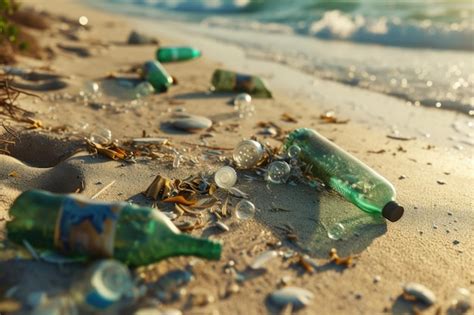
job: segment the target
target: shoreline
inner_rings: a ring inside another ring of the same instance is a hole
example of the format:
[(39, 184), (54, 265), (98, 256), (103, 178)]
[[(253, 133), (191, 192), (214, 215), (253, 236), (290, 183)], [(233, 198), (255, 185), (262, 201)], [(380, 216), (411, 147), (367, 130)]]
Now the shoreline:
[[(24, 98), (20, 105), (40, 112), (36, 117), (52, 127), (64, 124), (72, 126), (82, 121), (111, 129), (113, 137), (122, 141), (141, 136), (143, 129), (151, 136), (165, 136), (178, 145), (183, 142), (201, 143), (200, 134), (167, 134), (159, 127), (178, 106), (190, 113), (208, 116), (216, 123), (215, 137), (207, 139), (209, 145), (232, 148), (240, 139), (254, 136), (260, 129), (255, 126), (260, 121), (276, 122), (284, 131), (300, 127), (314, 128), (372, 167), (396, 186), (399, 202), (405, 206), (405, 216), (397, 223), (378, 222), (331, 192), (316, 193), (309, 185), (278, 185), (268, 188), (262, 181), (249, 182), (239, 177), (238, 187), (249, 194), (259, 211), (255, 220), (240, 222), (233, 217), (226, 221), (232, 231), (219, 234), (203, 231), (193, 231), (197, 235), (207, 235), (224, 241), (223, 258), (217, 262), (199, 261), (193, 271), (195, 279), (188, 288), (190, 292), (207, 291), (215, 297), (215, 302), (201, 307), (186, 309), (184, 313), (255, 314), (276, 313), (277, 309), (268, 302), (268, 294), (274, 291), (283, 275), (291, 277), (291, 285), (304, 288), (316, 294), (312, 303), (297, 314), (372, 313), (392, 312), (396, 314), (411, 311), (413, 305), (400, 298), (404, 282), (420, 282), (434, 291), (439, 300), (436, 307), (449, 308), (451, 295), (457, 287), (465, 287), (474, 292), (474, 242), (472, 202), (469, 188), (474, 186), (473, 166), (469, 156), (445, 146), (444, 138), (436, 142), (436, 138), (452, 133), (450, 113), (433, 111), (428, 120), (423, 116), (430, 109), (413, 107), (404, 112), (404, 102), (374, 93), (315, 78), (270, 61), (259, 61), (247, 57), (241, 49), (234, 47), (223, 48), (221, 43), (193, 34), (184, 35), (183, 31), (166, 23), (143, 21), (97, 10), (76, 3), (54, 0), (44, 5), (48, 11), (73, 17), (87, 15), (92, 26), (88, 45), (98, 51), (89, 58), (77, 58), (62, 52), (51, 64), (62, 73), (73, 74), (68, 92), (77, 93), (83, 82), (98, 80), (107, 74), (153, 58), (155, 46), (141, 47), (122, 45), (131, 29), (146, 30), (155, 29), (161, 44), (195, 44), (204, 51), (204, 57), (194, 61), (165, 64), (170, 73), (178, 78), (179, 84), (166, 93), (152, 96), (123, 112), (114, 113), (113, 106), (98, 110), (64, 99), (34, 102)], [(100, 196), (100, 200), (126, 200), (146, 205), (151, 203), (140, 195), (157, 174), (180, 178), (204, 170), (214, 170), (223, 164), (220, 160), (201, 161), (198, 166), (186, 162), (181, 168), (173, 169), (168, 161), (141, 161), (135, 165), (127, 165), (93, 156), (85, 152), (68, 158), (51, 168), (43, 169), (29, 166), (9, 157), (0, 156), (0, 193), (3, 197), (0, 209), (4, 214), (15, 197), (23, 190), (33, 186), (52, 187), (72, 180), (65, 175), (77, 173), (86, 183), (83, 195), (92, 196), (101, 187), (97, 182), (105, 184), (117, 179), (117, 183)], [(235, 279), (222, 271), (230, 260), (235, 261), (237, 270), (243, 271), (255, 257), (277, 241), (284, 242), (278, 250), (284, 253), (302, 248), (322, 267), (327, 263), (327, 250), (334, 246), (342, 255), (355, 254), (359, 256), (355, 267), (346, 269), (330, 268), (309, 274), (281, 257), (269, 263), (265, 274), (239, 284), (240, 292), (227, 298), (221, 294)], [(207, 94), (212, 70), (222, 66), (261, 75), (270, 82), (276, 97), (272, 100), (254, 100), (256, 116), (236, 122), (232, 107), (227, 104), (231, 95)], [(22, 295), (39, 288), (38, 283), (43, 283), (47, 290), (57, 290), (56, 265), (23, 261), (0, 264), (0, 284), (0, 292), (20, 283)], [(417, 125), (421, 129), (430, 127), (431, 138), (419, 137), (411, 141), (398, 141), (385, 137), (390, 131), (384, 119), (376, 120), (382, 108), (376, 104), (380, 101), (398, 107), (391, 114), (394, 120)], [(348, 224), (349, 234), (343, 241), (329, 241), (317, 222), (328, 225), (341, 221), (355, 222), (360, 217), (364, 224)], [(159, 274), (184, 266), (195, 259), (180, 257), (161, 262), (154, 267)], [(298, 232), (299, 246), (288, 243), (276, 227), (289, 222)], [(318, 116), (331, 108), (341, 119), (350, 118), (349, 124), (324, 124)], [(183, 146), (190, 156), (202, 156), (202, 151), (194, 146)], [(296, 124), (280, 120), (282, 113), (289, 113), (297, 119)], [(274, 205), (291, 209), (288, 213), (267, 211)], [(372, 115), (360, 115), (360, 109), (364, 104)], [(258, 135), (259, 139), (278, 145), (278, 141)], [(183, 309), (185, 300), (167, 306)], [(13, 169), (20, 174), (18, 178), (7, 176)], [(91, 44), (99, 39), (104, 42), (97, 47)], [(377, 275), (383, 280), (378, 283), (372, 281)], [(103, 102), (108, 104), (111, 100), (104, 96)], [(28, 61), (24, 65), (41, 63)], [(454, 239), (461, 243), (453, 246)]]

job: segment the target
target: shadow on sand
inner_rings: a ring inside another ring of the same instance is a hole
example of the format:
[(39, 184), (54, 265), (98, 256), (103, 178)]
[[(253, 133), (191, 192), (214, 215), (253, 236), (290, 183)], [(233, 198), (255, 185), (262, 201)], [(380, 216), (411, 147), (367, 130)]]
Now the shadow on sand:
[[(270, 185), (263, 182), (252, 181), (240, 186), (243, 191), (260, 191), (259, 198), (253, 201), (258, 209), (257, 219), (269, 227), (289, 246), (318, 258), (327, 258), (331, 248), (336, 248), (341, 255), (358, 254), (368, 247), (374, 239), (387, 232), (385, 219), (367, 214), (332, 191), (319, 192), (315, 189), (303, 184), (295, 186), (287, 185)], [(332, 229), (336, 223), (340, 223), (345, 227), (340, 239), (335, 240), (328, 238), (328, 230)], [(288, 230), (293, 230), (299, 239), (295, 242), (289, 242), (286, 236)]]

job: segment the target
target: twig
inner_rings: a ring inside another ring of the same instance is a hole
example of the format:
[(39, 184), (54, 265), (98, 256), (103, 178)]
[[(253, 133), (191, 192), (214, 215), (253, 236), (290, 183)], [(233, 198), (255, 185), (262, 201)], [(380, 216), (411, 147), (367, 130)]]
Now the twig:
[(41, 260), (40, 259), (34, 248), (32, 246), (27, 240), (23, 240), (23, 244), (31, 255), (37, 260)]
[(100, 190), (89, 199), (95, 199), (109, 188), (117, 181), (115, 180), (114, 180)]

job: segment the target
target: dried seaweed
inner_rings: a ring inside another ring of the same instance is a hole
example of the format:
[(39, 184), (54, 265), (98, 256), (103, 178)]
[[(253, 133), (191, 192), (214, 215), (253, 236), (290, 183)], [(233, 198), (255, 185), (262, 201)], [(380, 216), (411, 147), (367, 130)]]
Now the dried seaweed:
[(354, 259), (358, 257), (356, 256), (350, 255), (346, 257), (342, 257), (342, 258), (337, 254), (337, 250), (334, 248), (332, 248), (329, 253), (330, 261), (336, 264), (337, 265), (341, 265), (347, 267), (352, 267), (354, 264)]
[(18, 121), (25, 121), (25, 115), (32, 114), (32, 113), (16, 105), (16, 101), (20, 95), (27, 95), (35, 97), (40, 97), (38, 96), (16, 88), (11, 85), (11, 80), (6, 74), (0, 74), (0, 115), (4, 115)]

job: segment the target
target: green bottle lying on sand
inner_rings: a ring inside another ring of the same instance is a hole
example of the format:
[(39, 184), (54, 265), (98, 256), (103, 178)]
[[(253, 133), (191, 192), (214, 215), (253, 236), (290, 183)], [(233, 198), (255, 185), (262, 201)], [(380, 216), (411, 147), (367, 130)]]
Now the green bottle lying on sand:
[(271, 92), (267, 88), (263, 80), (260, 77), (237, 73), (230, 71), (219, 69), (213, 73), (212, 80), (212, 84), (216, 91), (227, 92), (245, 92), (253, 96), (263, 98), (271, 98), (272, 96)]
[(157, 61), (147, 61), (143, 66), (142, 70), (143, 76), (153, 87), (156, 91), (161, 92), (165, 92), (173, 84), (173, 80), (171, 76), (167, 72), (163, 66)]
[(112, 257), (132, 267), (150, 264), (171, 256), (190, 255), (216, 260), (220, 258), (222, 246), (219, 242), (206, 239), (202, 239), (181, 233), (176, 227), (164, 214), (157, 210), (145, 207), (140, 207), (124, 202), (111, 203), (107, 202), (90, 201), (78, 195), (53, 194), (45, 191), (37, 190), (31, 190), (22, 193), (14, 202), (9, 212), (14, 219), (7, 223), (7, 231), (9, 239), (19, 244), (26, 240), (35, 247), (41, 249), (56, 249), (65, 254), (78, 255), (93, 257)]
[(156, 50), (156, 59), (160, 62), (165, 62), (182, 61), (189, 60), (197, 58), (201, 56), (201, 52), (197, 49), (190, 47), (162, 47)]
[(400, 219), (403, 215), (404, 209), (395, 202), (396, 193), (394, 187), (383, 177), (353, 156), (312, 129), (301, 128), (295, 130), (288, 135), (284, 145), (285, 150), (296, 152), (299, 160), (305, 163), (309, 173), (318, 178), (335, 190), (348, 200), (364, 211), (373, 214), (380, 214), (390, 221), (394, 222)]

